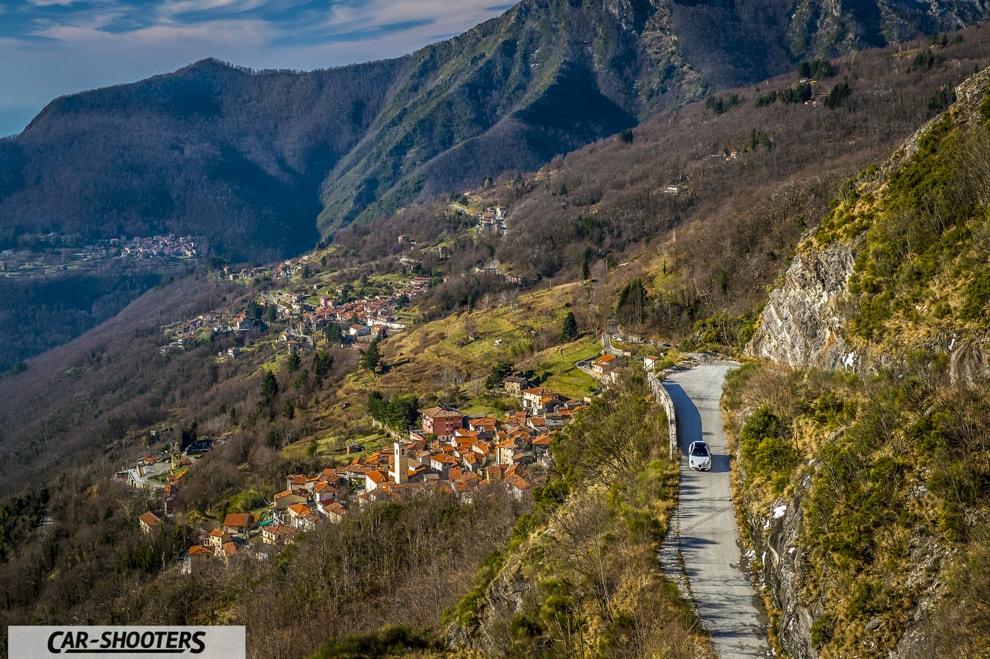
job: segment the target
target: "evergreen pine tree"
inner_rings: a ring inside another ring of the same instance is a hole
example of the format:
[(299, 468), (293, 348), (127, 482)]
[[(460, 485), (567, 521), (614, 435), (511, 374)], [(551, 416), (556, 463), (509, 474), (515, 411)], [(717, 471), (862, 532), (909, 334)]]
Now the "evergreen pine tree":
[(369, 345), (368, 349), (362, 353), (360, 360), (360, 365), (364, 368), (374, 373), (376, 372), (380, 363), (381, 359), (380, 349), (378, 345), (380, 341), (380, 337), (376, 337)]
[(261, 393), (260, 398), (260, 405), (271, 408), (278, 391), (278, 384), (275, 375), (270, 370), (265, 369), (262, 379)]
[(564, 319), (561, 337), (565, 341), (570, 341), (575, 339), (579, 335), (576, 319), (573, 312), (569, 311), (568, 312)]

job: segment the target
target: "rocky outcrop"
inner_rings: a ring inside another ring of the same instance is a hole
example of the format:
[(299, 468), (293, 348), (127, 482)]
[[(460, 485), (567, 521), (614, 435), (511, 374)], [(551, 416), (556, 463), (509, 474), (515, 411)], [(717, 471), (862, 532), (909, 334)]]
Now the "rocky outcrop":
[(483, 656), (501, 656), (504, 652), (503, 648), (510, 644), (509, 623), (517, 613), (523, 609), (524, 598), (532, 591), (532, 584), (523, 576), (519, 562), (514, 559), (500, 571), (486, 589), (483, 598), (477, 602), (477, 617), (472, 624), (465, 625), (462, 621), (455, 620), (445, 629), (445, 637), (450, 647), (478, 652)]
[[(965, 277), (985, 252), (966, 241), (940, 243), (945, 249), (928, 279), (911, 280), (911, 268), (925, 261), (907, 249), (896, 254), (905, 261), (883, 272), (883, 247), (899, 240), (908, 245), (912, 237), (905, 219), (921, 224), (925, 219), (927, 195), (913, 196), (911, 172), (937, 167), (956, 144), (986, 144), (987, 95), (989, 68), (957, 87), (957, 105), (918, 130), (879, 168), (863, 180), (854, 199), (823, 224), (826, 230), (802, 244), (779, 284), (771, 292), (756, 333), (744, 351), (747, 355), (798, 369), (917, 372), (940, 379), (946, 366), (951, 385), (982, 386), (990, 372), (990, 334), (983, 305), (979, 315), (965, 305), (986, 304), (986, 294)], [(932, 613), (951, 592), (945, 585), (945, 571), (957, 548), (937, 529), (940, 522), (931, 518), (910, 528), (910, 539), (900, 549), (911, 554), (898, 571), (879, 576), (904, 596), (898, 616), (880, 610), (854, 615), (836, 599), (844, 594), (828, 587), (809, 588), (814, 582), (827, 585), (836, 566), (829, 556), (806, 553), (801, 500), (810, 493), (818, 466), (811, 448), (808, 465), (793, 475), (787, 500), (753, 502), (745, 488), (740, 490), (753, 553), (760, 563), (762, 584), (781, 616), (775, 625), (781, 647), (794, 657), (818, 657), (817, 643), (827, 656), (847, 656), (854, 645), (867, 656), (880, 656), (879, 647), (889, 659), (932, 656), (925, 642), (937, 620)], [(982, 230), (984, 210), (990, 206), (990, 173), (982, 167), (986, 157), (974, 147), (951, 163), (962, 194), (943, 186), (938, 195), (966, 197), (971, 216), (958, 223), (957, 232)], [(921, 501), (929, 495), (926, 485), (916, 484), (909, 489), (912, 510), (940, 505)], [(861, 273), (854, 273), (857, 257), (869, 248), (871, 256)], [(919, 465), (910, 477), (924, 484), (930, 475)], [(916, 215), (898, 215), (905, 203), (918, 206)], [(826, 234), (843, 241), (824, 245)], [(906, 177), (894, 177), (901, 167), (909, 167)], [(921, 453), (906, 451), (913, 465)], [(827, 443), (840, 437), (836, 435), (816, 438)], [(862, 285), (849, 289), (854, 276)], [(841, 447), (855, 440), (844, 436)], [(947, 386), (944, 396), (956, 394)], [(936, 234), (941, 242), (948, 232)]]
[(756, 333), (745, 349), (745, 354), (798, 368), (824, 368), (829, 369), (850, 368), (856, 365), (857, 357), (851, 350), (843, 336), (842, 326), (845, 320), (839, 303), (846, 290), (854, 266), (857, 243), (832, 245), (823, 250), (797, 254), (785, 274), (784, 282), (771, 292)]
[(950, 348), (950, 378), (953, 383), (963, 383), (971, 385), (986, 377), (990, 368), (985, 350), (987, 340), (981, 336), (979, 340), (971, 337), (960, 342), (958, 347)]
[(812, 658), (819, 656), (812, 644), (812, 624), (822, 613), (813, 611), (799, 599), (805, 574), (806, 563), (803, 559), (801, 543), (803, 520), (801, 505), (802, 493), (791, 499), (777, 501), (769, 516), (762, 516), (746, 506), (746, 516), (750, 540), (761, 567), (759, 577), (764, 590), (773, 598), (775, 606), (780, 612), (777, 631), (781, 645), (791, 657)]

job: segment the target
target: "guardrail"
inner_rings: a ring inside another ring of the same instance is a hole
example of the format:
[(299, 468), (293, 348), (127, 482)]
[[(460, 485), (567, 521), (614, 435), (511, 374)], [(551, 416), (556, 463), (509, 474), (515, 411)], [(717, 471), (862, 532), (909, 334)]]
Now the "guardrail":
[(676, 421), (676, 414), (672, 400), (669, 394), (663, 386), (660, 378), (655, 373), (648, 373), (647, 377), (649, 385), (656, 399), (664, 409), (668, 419), (668, 426), (670, 441), (670, 459), (673, 460), (679, 446), (677, 434)]

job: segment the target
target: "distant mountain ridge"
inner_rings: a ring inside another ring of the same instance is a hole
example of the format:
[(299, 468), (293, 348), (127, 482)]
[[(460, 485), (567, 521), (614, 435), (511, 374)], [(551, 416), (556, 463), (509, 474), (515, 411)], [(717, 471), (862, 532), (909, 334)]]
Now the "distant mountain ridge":
[(798, 3), (664, 2), (645, 0), (525, 0), (501, 16), (456, 37), (401, 58), (314, 72), (250, 71), (209, 59), (148, 80), (55, 99), (17, 138), (0, 141), (0, 246), (16, 245), (20, 235), (53, 230), (83, 238), (175, 232), (200, 236), (211, 252), (230, 260), (270, 260), (302, 252), (343, 225), (387, 214), (414, 201), (459, 190), (505, 172), (532, 170), (552, 158), (700, 97), (713, 88), (749, 84), (792, 68), (798, 60), (878, 45), (924, 32), (959, 27), (985, 18), (988, 9), (980, 4), (953, 2), (922, 6), (911, 2)]

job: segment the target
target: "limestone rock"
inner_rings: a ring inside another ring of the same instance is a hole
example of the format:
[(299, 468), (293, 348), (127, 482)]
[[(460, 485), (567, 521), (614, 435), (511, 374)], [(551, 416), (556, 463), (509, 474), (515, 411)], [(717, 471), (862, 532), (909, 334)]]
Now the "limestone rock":
[(744, 351), (748, 355), (797, 368), (823, 368), (828, 369), (849, 368), (855, 365), (856, 357), (849, 348), (843, 336), (842, 328), (844, 321), (839, 302), (846, 291), (856, 257), (855, 244), (835, 244), (821, 251), (798, 253), (786, 272), (783, 284), (771, 291), (758, 330)]

